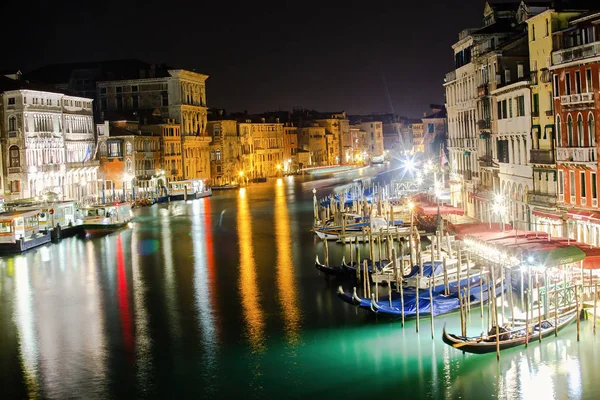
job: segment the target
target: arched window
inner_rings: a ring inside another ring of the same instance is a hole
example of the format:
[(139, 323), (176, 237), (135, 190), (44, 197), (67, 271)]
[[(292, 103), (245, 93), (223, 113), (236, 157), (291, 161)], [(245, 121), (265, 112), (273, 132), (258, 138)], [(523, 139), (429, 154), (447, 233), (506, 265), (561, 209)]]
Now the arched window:
[(573, 145), (573, 120), (571, 115), (569, 114), (567, 118), (567, 145), (568, 147), (572, 147)]
[(560, 115), (557, 115), (556, 118), (555, 126), (555, 131), (557, 135), (558, 140), (557, 140), (559, 147), (561, 143), (564, 145), (564, 140), (562, 136), (561, 124), (561, 120)]
[(126, 145), (126, 155), (131, 155), (132, 153), (132, 146), (131, 142), (127, 142)]
[(596, 145), (595, 130), (595, 122), (593, 113), (590, 112), (588, 116), (588, 129), (589, 147), (595, 147)]
[(584, 141), (583, 122), (582, 114), (578, 114), (577, 121), (577, 130), (579, 147), (583, 147), (585, 146)]
[(9, 148), (9, 165), (11, 168), (20, 167), (20, 151), (18, 146), (14, 145)]
[(100, 156), (106, 157), (107, 153), (107, 146), (106, 142), (102, 142), (100, 145)]
[(15, 116), (10, 116), (8, 119), (8, 130), (11, 131), (16, 131), (17, 129), (17, 121)]

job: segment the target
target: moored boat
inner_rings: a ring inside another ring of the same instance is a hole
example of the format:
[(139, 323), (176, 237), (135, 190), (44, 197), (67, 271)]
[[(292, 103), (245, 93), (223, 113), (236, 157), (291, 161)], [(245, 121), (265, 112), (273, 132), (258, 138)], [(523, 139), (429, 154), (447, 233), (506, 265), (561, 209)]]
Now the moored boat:
[(96, 236), (108, 234), (116, 231), (127, 226), (130, 222), (133, 216), (131, 209), (131, 203), (126, 202), (122, 203), (105, 204), (81, 208), (79, 211), (81, 218), (77, 221), (86, 236)]
[(212, 196), (212, 189), (207, 185), (205, 180), (199, 179), (192, 179), (190, 180), (178, 181), (170, 182), (170, 191), (166, 199), (162, 198), (158, 198), (157, 202), (189, 200)]
[(7, 253), (22, 252), (38, 246), (42, 245), (51, 241), (51, 237), (48, 231), (40, 231), (39, 216), (41, 212), (38, 210), (25, 210), (23, 211), (13, 211), (0, 213), (0, 253)]
[[(500, 351), (523, 345), (530, 342), (535, 341), (548, 336), (553, 335), (555, 331), (559, 331), (575, 320), (577, 315), (578, 310), (572, 310), (562, 313), (557, 318), (557, 326), (552, 318), (541, 321), (541, 331), (539, 321), (532, 323), (527, 327), (523, 326), (512, 329), (499, 328), (498, 338), (501, 340), (496, 341), (496, 328), (492, 327), (488, 334), (477, 337), (469, 337), (448, 333), (444, 325), (443, 332), (443, 339), (444, 343), (464, 352), (479, 354), (483, 354), (497, 351), (497, 343)], [(525, 330), (529, 329), (529, 335)]]

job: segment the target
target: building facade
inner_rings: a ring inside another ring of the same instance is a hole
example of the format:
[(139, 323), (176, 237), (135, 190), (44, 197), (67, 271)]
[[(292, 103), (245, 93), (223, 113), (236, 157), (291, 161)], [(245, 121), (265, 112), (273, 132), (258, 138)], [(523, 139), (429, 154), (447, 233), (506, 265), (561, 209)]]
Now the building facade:
[(143, 129), (137, 121), (113, 121), (105, 123), (103, 134), (98, 136), (98, 157), (102, 171), (102, 180), (103, 196), (105, 200), (117, 201), (145, 197), (154, 197), (160, 194), (161, 189), (167, 185), (161, 173), (161, 135), (154, 129)]
[(97, 185), (98, 163), (93, 160), (95, 149), (94, 142), (93, 99), (69, 96), (60, 93), (30, 88), (27, 83), (3, 81), (9, 87), (13, 85), (22, 87), (15, 90), (5, 90), (2, 94), (2, 158), (5, 166), (6, 198), (12, 200), (38, 197), (52, 193), (61, 199), (75, 199), (83, 202), (95, 200)]
[(239, 123), (239, 129), (242, 145), (246, 150), (242, 149), (242, 156), (245, 156), (242, 164), (243, 168), (243, 174), (250, 179), (258, 178), (274, 177), (283, 174), (283, 164), (284, 160), (283, 147), (284, 124), (277, 122), (271, 123), (264, 120), (260, 122), (253, 122), (249, 120)]
[(232, 184), (238, 182), (239, 173), (242, 169), (240, 140), (239, 142), (237, 121), (233, 120), (208, 121), (208, 131), (212, 138), (212, 142), (210, 146), (211, 152), (211, 181), (213, 185), (223, 185)]
[(531, 213), (531, 225), (532, 229), (546, 232), (554, 236), (563, 236), (563, 219), (561, 214), (556, 211), (557, 201), (557, 173), (555, 157), (557, 142), (557, 133), (554, 115), (555, 108), (553, 91), (552, 64), (552, 52), (555, 47), (553, 36), (554, 32), (560, 31), (568, 27), (568, 20), (580, 12), (566, 12), (550, 9), (544, 12), (534, 16), (527, 21), (528, 27), (528, 39), (531, 75), (531, 102), (535, 105), (532, 111), (532, 147), (530, 155), (530, 161), (533, 171), (533, 186), (528, 196), (528, 202)]
[(124, 112), (145, 112), (159, 113), (160, 117), (174, 119), (179, 123), (182, 143), (182, 175), (184, 179), (210, 179), (210, 152), (209, 147), (211, 139), (207, 131), (207, 114), (205, 82), (209, 76), (190, 71), (178, 69), (154, 68), (152, 69), (139, 71), (128, 79), (97, 81), (97, 89), (100, 105), (100, 113), (103, 118), (110, 120)]
[(297, 130), (299, 146), (303, 150), (309, 152), (309, 165), (304, 165), (304, 167), (324, 166), (329, 164), (329, 158), (328, 148), (326, 140), (326, 128), (315, 124), (312, 126), (303, 126)]
[(597, 135), (600, 125), (600, 13), (592, 13), (572, 18), (569, 22), (569, 29), (558, 31), (553, 34), (554, 43), (558, 46), (552, 54), (553, 99), (555, 114), (555, 129), (557, 138), (556, 155), (556, 162), (558, 173), (558, 209), (566, 218), (565, 234), (581, 242), (600, 245), (600, 220), (595, 213), (600, 212), (598, 205), (598, 146)]
[(367, 152), (369, 157), (380, 156), (384, 155), (383, 123), (380, 121), (372, 121), (370, 122), (361, 122), (360, 126), (362, 130), (366, 132)]

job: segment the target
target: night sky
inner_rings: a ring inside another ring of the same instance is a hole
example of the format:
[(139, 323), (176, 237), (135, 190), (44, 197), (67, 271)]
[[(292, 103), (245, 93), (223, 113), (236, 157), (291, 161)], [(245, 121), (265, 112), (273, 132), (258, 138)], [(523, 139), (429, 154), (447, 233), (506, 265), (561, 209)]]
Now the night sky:
[[(427, 111), (430, 103), (444, 102), (442, 83), (444, 75), (452, 69), (452, 44), (457, 41), (459, 30), (480, 26), (485, 2), (480, 0), (319, 1), (241, 2), (219, 1), (186, 3), (175, 1), (59, 1), (35, 3), (3, 0), (1, 7), (5, 43), (0, 61), (0, 69), (16, 68), (26, 71), (51, 63), (126, 58), (137, 58), (150, 62), (164, 62), (171, 66), (195, 70), (210, 76), (207, 82), (208, 106), (224, 108), (229, 112), (247, 110), (253, 112), (301, 107), (327, 111), (345, 110), (351, 114), (387, 112), (416, 117)], [(390, 105), (383, 76), (389, 91)]]

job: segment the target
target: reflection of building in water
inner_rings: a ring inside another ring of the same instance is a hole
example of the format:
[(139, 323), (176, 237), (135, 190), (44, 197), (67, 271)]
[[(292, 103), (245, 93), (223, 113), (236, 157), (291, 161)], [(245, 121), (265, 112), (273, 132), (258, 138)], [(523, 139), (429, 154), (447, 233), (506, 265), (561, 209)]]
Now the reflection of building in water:
[[(192, 233), (194, 260), (194, 284), (196, 305), (198, 310), (198, 316), (202, 338), (201, 343), (205, 352), (204, 365), (205, 368), (212, 369), (216, 366), (218, 346), (218, 338), (216, 332), (214, 311), (212, 305), (214, 301), (210, 288), (216, 285), (214, 273), (214, 263), (212, 251), (212, 232), (206, 227), (205, 223), (207, 206), (209, 199), (202, 199), (193, 202), (192, 211)], [(209, 376), (215, 375), (208, 373)]]
[(173, 257), (171, 223), (170, 222), (171, 218), (167, 209), (161, 209), (160, 223), (161, 227), (161, 242), (164, 267), (165, 281), (165, 291), (164, 295), (166, 306), (168, 310), (169, 328), (174, 343), (180, 343), (181, 328), (180, 315), (180, 310), (178, 309), (177, 300), (178, 295), (177, 286), (175, 279), (174, 262)]
[(153, 383), (149, 380), (152, 378), (151, 371), (153, 370), (152, 347), (152, 343), (149, 330), (149, 317), (147, 312), (145, 295), (146, 289), (141, 273), (140, 257), (137, 251), (137, 246), (139, 242), (139, 231), (134, 228), (131, 232), (132, 276), (134, 316), (135, 324), (135, 356), (137, 368), (136, 371), (136, 379), (138, 387), (148, 387)]
[(123, 345), (130, 356), (133, 348), (133, 343), (132, 322), (129, 301), (129, 295), (127, 281), (124, 255), (123, 254), (123, 248), (121, 236), (117, 236), (116, 240), (117, 248), (117, 293), (121, 326), (123, 341)]
[[(26, 380), (30, 394), (32, 397), (64, 398), (74, 393), (101, 393), (104, 389), (102, 383), (106, 378), (106, 343), (98, 272), (103, 270), (98, 268), (89, 253), (93, 251), (92, 246), (86, 246), (79, 242), (66, 242), (61, 245), (69, 247), (68, 252), (71, 259), (70, 267), (57, 273), (49, 273), (59, 265), (54, 265), (52, 260), (58, 253), (45, 256), (40, 251), (16, 258), (15, 279), (15, 301), (14, 320), (17, 327)], [(51, 248), (49, 252), (54, 252), (57, 248)]]
[(281, 178), (277, 180), (275, 196), (275, 216), (274, 223), (277, 251), (277, 285), (281, 304), (285, 327), (286, 338), (290, 344), (296, 344), (298, 340), (301, 318), (300, 311), (298, 306), (297, 289), (294, 279), (294, 273), (291, 250), (291, 239), (290, 220), (285, 195), (285, 187)]
[(240, 270), (239, 293), (246, 325), (246, 329), (249, 340), (253, 351), (264, 351), (264, 317), (263, 312), (260, 307), (260, 300), (252, 241), (252, 225), (247, 196), (245, 188), (241, 188), (238, 195), (237, 214), (237, 222), (240, 258)]

